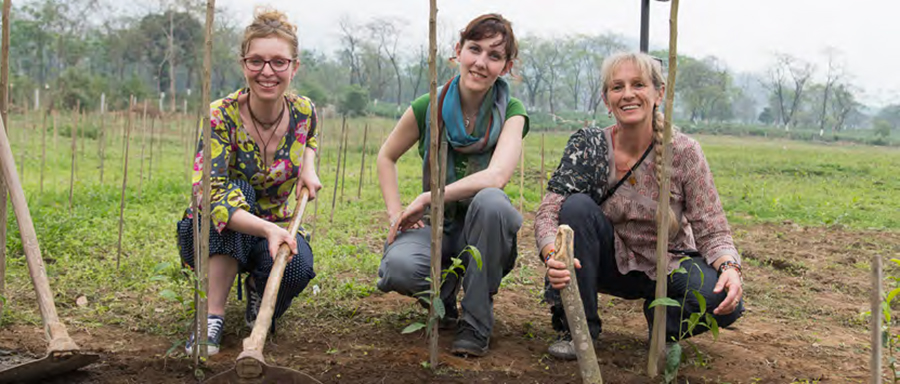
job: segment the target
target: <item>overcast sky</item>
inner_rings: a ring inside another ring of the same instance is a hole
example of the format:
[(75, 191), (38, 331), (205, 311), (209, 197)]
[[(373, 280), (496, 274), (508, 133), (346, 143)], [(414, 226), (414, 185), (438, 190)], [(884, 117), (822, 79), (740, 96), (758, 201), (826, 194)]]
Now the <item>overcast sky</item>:
[[(894, 0), (682, 0), (680, 5), (678, 51), (696, 57), (714, 55), (721, 59), (733, 70), (760, 73), (771, 63), (774, 52), (788, 53), (816, 64), (818, 78), (823, 77), (827, 62), (823, 51), (830, 46), (841, 52), (840, 60), (853, 77), (852, 83), (865, 91), (859, 98), (864, 104), (876, 106), (900, 102), (900, 42), (900, 1)], [(439, 29), (458, 31), (472, 18), (485, 12), (499, 12), (512, 21), (517, 35), (561, 36), (575, 33), (598, 34), (611, 32), (627, 36), (637, 47), (640, 30), (640, 0), (438, 0)], [(216, 5), (225, 8), (241, 26), (251, 22), (254, 6), (271, 5), (287, 13), (290, 20), (298, 24), (301, 37), (301, 48), (314, 48), (331, 54), (339, 45), (338, 20), (345, 15), (357, 22), (365, 22), (376, 16), (398, 17), (404, 21), (405, 43), (411, 47), (428, 41), (428, 0), (306, 0), (281, 1), (219, 0)], [(651, 5), (650, 43), (652, 48), (667, 46), (670, 3), (653, 1)]]

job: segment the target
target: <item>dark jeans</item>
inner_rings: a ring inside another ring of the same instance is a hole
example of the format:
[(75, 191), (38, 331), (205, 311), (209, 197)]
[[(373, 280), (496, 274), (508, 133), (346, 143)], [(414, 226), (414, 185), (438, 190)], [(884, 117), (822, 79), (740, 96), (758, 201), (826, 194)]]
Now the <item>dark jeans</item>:
[[(624, 275), (619, 272), (615, 258), (613, 226), (597, 204), (586, 194), (574, 194), (566, 199), (559, 214), (559, 223), (571, 226), (574, 232), (574, 256), (580, 260), (582, 268), (575, 271), (591, 335), (595, 338), (601, 333), (601, 321), (598, 313), (597, 292), (631, 300), (644, 299), (644, 314), (648, 324), (648, 329), (652, 327), (654, 310), (647, 307), (655, 298), (655, 282), (643, 272), (633, 271)], [(697, 290), (706, 299), (706, 312), (711, 313), (727, 297), (727, 292), (713, 293), (719, 274), (701, 257), (693, 257), (680, 264), (689, 274), (676, 273), (668, 278), (668, 296), (680, 303), (682, 307), (667, 307), (666, 340), (687, 338), (708, 331), (704, 326), (696, 326), (691, 335), (686, 333), (686, 324), (681, 321), (690, 318), (691, 314), (700, 312), (699, 301), (689, 290)], [(568, 328), (558, 291), (548, 287), (544, 298), (551, 303), (552, 324), (554, 329), (565, 333)], [(713, 315), (719, 327), (726, 327), (738, 319), (744, 310), (742, 300), (736, 310), (729, 315)]]

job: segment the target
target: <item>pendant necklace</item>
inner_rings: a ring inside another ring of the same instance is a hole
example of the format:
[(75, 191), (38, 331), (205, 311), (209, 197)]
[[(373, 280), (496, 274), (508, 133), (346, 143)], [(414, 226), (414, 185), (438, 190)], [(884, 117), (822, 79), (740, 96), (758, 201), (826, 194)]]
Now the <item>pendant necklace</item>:
[[(260, 150), (263, 160), (263, 164), (266, 168), (270, 165), (267, 159), (267, 152), (270, 140), (275, 136), (275, 131), (277, 131), (277, 126), (283, 118), (286, 104), (282, 109), (277, 118), (273, 121), (268, 123), (262, 122), (256, 117), (252, 110), (251, 103), (248, 96), (247, 107), (255, 130), (263, 143), (263, 146)], [(274, 127), (275, 127), (268, 139), (264, 139), (258, 127), (263, 126), (263, 131), (267, 131)]]
[[(630, 185), (634, 186), (636, 183), (636, 179), (633, 170), (629, 167), (621, 168), (617, 162), (615, 167), (618, 172), (625, 172), (625, 176), (628, 178), (627, 180)], [(612, 148), (615, 156), (615, 139), (618, 125), (614, 125), (612, 129)]]

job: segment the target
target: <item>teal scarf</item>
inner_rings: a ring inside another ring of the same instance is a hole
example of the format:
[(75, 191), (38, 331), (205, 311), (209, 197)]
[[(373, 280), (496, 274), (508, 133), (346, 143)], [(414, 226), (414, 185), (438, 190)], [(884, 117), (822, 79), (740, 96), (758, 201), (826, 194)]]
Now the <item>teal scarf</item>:
[[(507, 107), (510, 98), (508, 83), (502, 78), (498, 78), (486, 95), (480, 107), (472, 134), (467, 134), (462, 111), (459, 90), (459, 74), (438, 90), (438, 108), (440, 112), (438, 118), (445, 134), (443, 139), (448, 142), (448, 153), (444, 164), (447, 168), (445, 183), (450, 184), (461, 178), (485, 169), (489, 164), (505, 120)], [(430, 188), (430, 118), (425, 123), (424, 141), (425, 149), (423, 167), (423, 191), (428, 192)], [(463, 156), (467, 164), (463, 175), (458, 175), (455, 167), (457, 156)], [(430, 103), (425, 116), (431, 116)]]

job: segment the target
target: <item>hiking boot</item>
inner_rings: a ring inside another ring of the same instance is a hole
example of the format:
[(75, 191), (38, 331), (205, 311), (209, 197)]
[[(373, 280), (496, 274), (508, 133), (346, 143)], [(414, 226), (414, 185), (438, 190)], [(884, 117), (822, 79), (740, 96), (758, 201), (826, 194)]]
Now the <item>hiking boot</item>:
[[(207, 342), (208, 356), (212, 356), (219, 353), (221, 341), (222, 340), (224, 325), (224, 319), (222, 316), (214, 315), (208, 315), (207, 322)], [(194, 333), (192, 332), (186, 344), (185, 349), (187, 355), (192, 355), (192, 351), (194, 340)]]
[(548, 347), (548, 353), (555, 358), (562, 360), (576, 360), (577, 357), (573, 340), (571, 334), (566, 332), (559, 336), (557, 340)]
[(245, 313), (245, 322), (248, 327), (252, 329), (253, 328), (261, 306), (262, 298), (256, 288), (256, 284), (251, 283), (251, 279), (248, 275), (248, 278), (244, 280), (244, 291), (245, 289), (247, 303)]
[(451, 349), (451, 353), (461, 356), (474, 356), (479, 357), (484, 356), (488, 353), (489, 347), (490, 337), (479, 334), (477, 330), (465, 321), (461, 321), (459, 325), (455, 339), (452, 344)]

